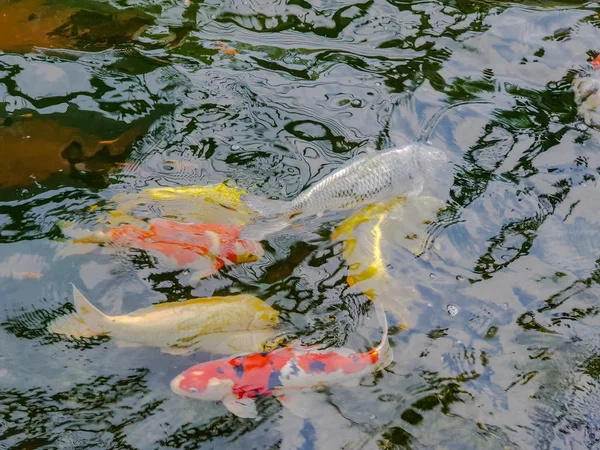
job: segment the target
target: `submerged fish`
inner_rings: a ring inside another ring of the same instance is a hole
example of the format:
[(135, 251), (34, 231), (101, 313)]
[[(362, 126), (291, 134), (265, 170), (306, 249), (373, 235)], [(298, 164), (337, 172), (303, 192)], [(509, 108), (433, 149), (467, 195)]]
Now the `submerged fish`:
[(111, 199), (111, 203), (115, 205), (114, 209), (108, 212), (105, 222), (107, 226), (115, 226), (125, 223), (135, 224), (139, 226), (146, 225), (142, 218), (148, 218), (148, 216), (140, 217), (140, 210), (146, 214), (158, 214), (162, 217), (189, 223), (210, 222), (232, 225), (244, 225), (250, 222), (252, 216), (249, 210), (241, 201), (240, 196), (246, 192), (223, 183), (215, 185), (149, 188), (135, 194), (125, 193), (117, 194)]
[(189, 354), (200, 349), (215, 353), (231, 353), (263, 350), (265, 342), (275, 337), (275, 331), (272, 327), (278, 323), (279, 313), (259, 298), (249, 295), (239, 295), (224, 297), (198, 298), (182, 302), (164, 303), (137, 310), (128, 314), (116, 316), (107, 316), (90, 303), (73, 284), (75, 313), (57, 318), (47, 328), (51, 332), (76, 338), (109, 335), (120, 343), (127, 345), (140, 345), (160, 347), (163, 352), (175, 354)]
[(255, 261), (264, 254), (264, 250), (260, 243), (253, 241), (239, 239), (240, 226), (213, 224), (188, 224), (162, 219), (154, 219), (146, 230), (133, 225), (126, 224), (106, 232), (98, 231), (87, 236), (74, 239), (73, 243), (109, 243), (113, 245), (132, 247), (158, 252), (179, 267), (187, 267), (195, 269), (191, 281), (196, 282), (201, 279), (215, 273), (225, 265)]
[(582, 74), (574, 78), (572, 86), (573, 88), (575, 101), (578, 106), (578, 112), (588, 126), (600, 126), (600, 57), (598, 57), (591, 62), (591, 66), (596, 70), (590, 71), (589, 69)]
[(388, 313), (394, 313), (401, 321), (402, 326), (412, 327), (414, 320), (408, 308), (411, 301), (418, 299), (418, 293), (413, 284), (419, 277), (414, 272), (418, 266), (414, 257), (418, 255), (423, 259), (427, 259), (428, 226), (436, 219), (437, 212), (446, 204), (442, 201), (431, 196), (421, 196), (400, 200), (395, 200), (366, 207), (348, 217), (337, 226), (331, 236), (332, 240), (344, 241), (342, 253), (348, 266), (347, 283), (373, 300), (380, 299)]
[(443, 151), (424, 144), (415, 143), (400, 148), (374, 153), (373, 151), (354, 159), (290, 201), (276, 201), (250, 195), (241, 195), (242, 199), (250, 209), (254, 210), (267, 219), (247, 226), (241, 234), (242, 238), (260, 240), (270, 233), (287, 227), (292, 219), (321, 214), (326, 211), (335, 211), (348, 210), (399, 197), (406, 197), (420, 194), (426, 182), (438, 177), (441, 170), (448, 167), (448, 158)]
[(282, 348), (266, 353), (254, 353), (249, 355), (218, 359), (195, 365), (174, 378), (171, 383), (172, 390), (179, 395), (206, 401), (222, 401), (226, 408), (235, 415), (245, 418), (257, 418), (255, 399), (262, 396), (273, 396), (297, 415), (304, 416), (306, 412), (302, 405), (303, 399), (302, 395), (325, 384), (342, 383), (359, 379), (363, 376), (386, 367), (392, 362), (393, 355), (388, 341), (387, 322), (383, 308), (379, 302), (374, 302), (377, 316), (383, 328), (383, 336), (379, 345), (370, 351), (359, 353), (347, 348), (320, 350), (314, 347)]

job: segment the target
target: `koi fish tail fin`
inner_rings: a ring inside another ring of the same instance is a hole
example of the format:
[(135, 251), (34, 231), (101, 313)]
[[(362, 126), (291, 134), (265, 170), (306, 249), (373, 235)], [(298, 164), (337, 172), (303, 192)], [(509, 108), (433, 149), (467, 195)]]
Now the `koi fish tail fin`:
[(102, 244), (110, 241), (111, 237), (108, 233), (104, 233), (100, 230), (96, 231), (92, 231), (88, 229), (76, 228), (77, 224), (73, 222), (63, 221), (59, 221), (57, 224), (63, 235), (68, 239), (72, 240), (73, 243), (87, 243)]
[(380, 368), (384, 368), (391, 364), (393, 360), (393, 353), (392, 349), (389, 344), (388, 335), (388, 324), (386, 314), (382, 304), (380, 300), (376, 297), (374, 301), (373, 300), (376, 315), (379, 322), (382, 327), (382, 338), (380, 343), (377, 347), (377, 352), (381, 355), (379, 364)]
[(68, 315), (59, 317), (48, 325), (48, 331), (55, 333), (77, 338), (84, 337), (90, 337), (109, 333), (108, 325), (110, 322), (110, 318), (99, 310), (89, 302), (73, 284), (73, 295), (76, 312)]

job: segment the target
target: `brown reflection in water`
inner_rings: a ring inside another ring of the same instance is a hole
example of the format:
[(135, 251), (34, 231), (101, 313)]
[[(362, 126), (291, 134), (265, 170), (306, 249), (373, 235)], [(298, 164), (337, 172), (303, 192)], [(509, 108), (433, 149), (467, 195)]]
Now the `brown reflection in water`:
[(138, 16), (128, 12), (118, 12), (114, 14), (106, 14), (84, 10), (79, 10), (60, 4), (50, 4), (45, 0), (0, 1), (0, 50), (10, 52), (29, 52), (34, 46), (41, 47), (47, 47), (74, 48), (90, 50), (100, 50), (135, 38), (149, 23), (149, 19)]
[(0, 126), (0, 143), (2, 164), (0, 164), (0, 187), (22, 187), (30, 185), (35, 181), (42, 182), (52, 174), (62, 170), (68, 172), (74, 167), (78, 170), (87, 171), (107, 171), (114, 167), (114, 157), (123, 154), (128, 146), (144, 133), (145, 127), (139, 125), (124, 132), (118, 139), (106, 140), (101, 137), (87, 134), (78, 129), (66, 126), (55, 120), (44, 118), (33, 118), (16, 121), (8, 126)]

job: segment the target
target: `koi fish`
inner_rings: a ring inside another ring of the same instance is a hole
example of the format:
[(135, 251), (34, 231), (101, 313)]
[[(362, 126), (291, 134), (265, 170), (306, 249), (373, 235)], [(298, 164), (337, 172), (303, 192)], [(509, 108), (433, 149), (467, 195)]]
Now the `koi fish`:
[[(401, 328), (413, 327), (414, 321), (408, 307), (410, 301), (418, 298), (418, 291), (406, 281), (414, 278), (409, 272), (413, 258), (395, 264), (397, 257), (414, 255), (426, 260), (428, 256), (428, 227), (436, 218), (438, 211), (446, 205), (442, 200), (428, 196), (420, 196), (400, 200), (396, 199), (389, 202), (368, 206), (348, 217), (337, 226), (331, 236), (331, 240), (343, 242), (342, 254), (348, 267), (347, 283), (372, 300), (380, 299), (387, 312), (394, 314), (402, 319)], [(394, 271), (393, 267), (398, 265), (402, 266), (402, 276), (398, 277), (399, 273)], [(434, 241), (433, 246), (439, 251), (439, 246)]]
[(258, 418), (255, 401), (258, 397), (273, 396), (297, 415), (304, 416), (306, 412), (302, 405), (302, 393), (308, 393), (325, 384), (344, 383), (357, 380), (366, 375), (385, 368), (392, 362), (393, 356), (388, 340), (387, 321), (381, 302), (374, 303), (377, 316), (383, 328), (383, 338), (378, 346), (364, 353), (358, 353), (350, 349), (344, 348), (321, 350), (314, 347), (305, 347), (293, 348), (289, 346), (264, 353), (253, 353), (248, 355), (224, 358), (198, 364), (186, 370), (172, 380), (171, 387), (174, 392), (183, 396), (206, 401), (222, 401), (225, 407), (234, 415), (244, 418)]
[(572, 86), (574, 93), (574, 99), (578, 107), (578, 112), (588, 126), (600, 126), (600, 71), (600, 55), (590, 63), (594, 70), (592, 71), (588, 70), (574, 78)]
[(249, 295), (237, 295), (225, 297), (198, 298), (182, 302), (163, 303), (140, 309), (125, 315), (109, 316), (101, 312), (73, 285), (73, 296), (76, 312), (56, 319), (47, 326), (50, 332), (76, 338), (110, 335), (122, 346), (132, 346), (139, 345), (159, 347), (163, 352), (180, 355), (190, 354), (201, 349), (214, 353), (229, 354), (246, 351), (259, 351), (265, 348), (265, 342), (274, 338), (275, 332), (273, 328), (278, 322), (279, 313), (259, 298)]
[(231, 55), (233, 56), (238, 54), (238, 51), (236, 50), (232, 47), (222, 42), (218, 41), (217, 40), (216, 45), (220, 51), (226, 54)]
[(181, 222), (191, 223), (198, 222), (210, 223), (212, 222), (231, 225), (247, 225), (252, 217), (251, 213), (240, 199), (240, 195), (246, 192), (223, 183), (215, 185), (149, 188), (135, 194), (127, 193), (121, 193), (114, 196), (111, 200), (116, 206), (108, 215), (105, 221), (107, 225), (112, 227), (125, 223), (130, 223), (138, 225), (146, 225), (143, 221), (135, 216), (134, 211), (152, 206), (153, 211), (159, 211), (161, 216)]
[(252, 195), (241, 195), (242, 200), (248, 207), (261, 215), (265, 220), (259, 221), (245, 228), (240, 236), (245, 239), (260, 240), (271, 233), (286, 228), (292, 219), (322, 214), (326, 211), (340, 211), (354, 209), (395, 198), (419, 195), (423, 189), (424, 183), (432, 178), (437, 178), (441, 169), (448, 166), (448, 158), (443, 151), (424, 144), (416, 143), (399, 148), (380, 152), (371, 150), (366, 154), (355, 158), (307, 190), (291, 201), (271, 200)]
[(125, 246), (155, 251), (167, 258), (169, 262), (174, 262), (176, 267), (189, 267), (196, 270), (190, 281), (197, 283), (199, 280), (215, 273), (225, 265), (255, 261), (264, 254), (264, 250), (260, 243), (246, 240), (241, 240), (238, 236), (242, 226), (211, 224), (188, 224), (162, 219), (154, 219), (147, 230), (133, 225), (126, 224), (106, 232), (98, 231), (87, 236), (75, 239), (73, 243), (107, 243), (118, 246)]

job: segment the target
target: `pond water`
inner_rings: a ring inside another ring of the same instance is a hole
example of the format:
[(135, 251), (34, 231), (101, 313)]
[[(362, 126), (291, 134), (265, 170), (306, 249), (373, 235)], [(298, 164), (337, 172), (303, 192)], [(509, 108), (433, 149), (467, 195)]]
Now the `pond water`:
[[(573, 1), (539, 2), (369, 0), (364, 2), (304, 0), (4, 0), (0, 5), (0, 443), (1, 449), (401, 449), (600, 448), (600, 212), (600, 133), (579, 112), (570, 83), (600, 51), (600, 4)], [(388, 274), (370, 284), (387, 309), (394, 363), (354, 387), (331, 385), (321, 390), (308, 418), (298, 418), (272, 398), (259, 399), (257, 421), (235, 417), (219, 403), (182, 398), (170, 390), (169, 381), (188, 367), (215, 357), (202, 351), (189, 355), (170, 355), (152, 347), (122, 347), (106, 336), (74, 341), (48, 332), (46, 326), (56, 317), (72, 310), (72, 282), (105, 314), (123, 314), (155, 304), (244, 292), (257, 296), (277, 310), (287, 339), (333, 347), (369, 348), (382, 336), (372, 320), (365, 289), (347, 282), (354, 260), (369, 259), (370, 229), (362, 233), (363, 249), (349, 258), (341, 240), (331, 239), (331, 232), (345, 216), (337, 213), (266, 238), (264, 256), (254, 262), (230, 266), (192, 285), (184, 269), (165, 268), (146, 253), (77, 252), (62, 231), (65, 223), (96, 230), (113, 197), (150, 188), (230, 183), (254, 194), (289, 200), (371, 145), (380, 151), (424, 136), (450, 156), (454, 174), (433, 190), (443, 209), (429, 208), (431, 199), (416, 199), (410, 211), (400, 204), (381, 226), (378, 244)], [(424, 237), (428, 244), (419, 251), (409, 246)]]

